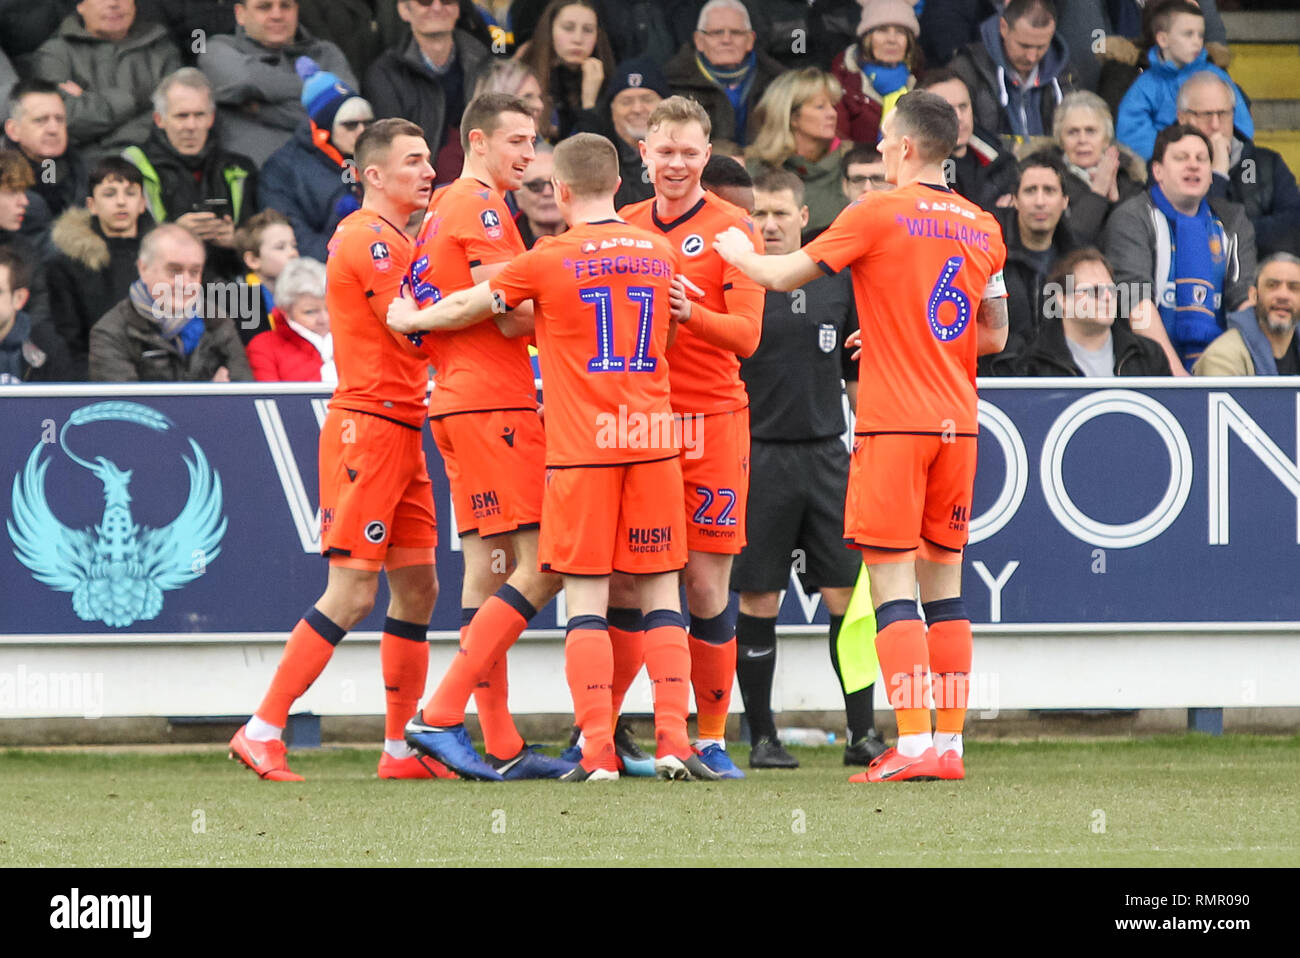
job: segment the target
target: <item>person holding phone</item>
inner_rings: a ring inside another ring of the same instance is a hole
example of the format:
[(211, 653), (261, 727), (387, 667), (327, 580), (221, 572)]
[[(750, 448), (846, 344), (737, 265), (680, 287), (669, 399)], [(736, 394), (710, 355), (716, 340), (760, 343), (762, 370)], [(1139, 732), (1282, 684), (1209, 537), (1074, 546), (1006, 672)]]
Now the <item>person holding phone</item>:
[(146, 143), (126, 149), (122, 155), (141, 171), (148, 210), (157, 224), (173, 220), (204, 242), (206, 254), (206, 277), (224, 279), (241, 271), (234, 240), (235, 229), (256, 212), (258, 170), (250, 158), (224, 149), (214, 132), (215, 106), (211, 84), (203, 73), (189, 66), (166, 76), (153, 94), (154, 128)]

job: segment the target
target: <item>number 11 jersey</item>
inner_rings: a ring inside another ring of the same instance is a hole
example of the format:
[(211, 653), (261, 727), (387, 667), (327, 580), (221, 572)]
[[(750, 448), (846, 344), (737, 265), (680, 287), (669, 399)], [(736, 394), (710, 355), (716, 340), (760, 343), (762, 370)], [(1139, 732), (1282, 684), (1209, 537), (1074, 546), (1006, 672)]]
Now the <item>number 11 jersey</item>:
[(1005, 295), (1001, 278), (1007, 251), (995, 217), (963, 197), (945, 188), (916, 183), (893, 191), (870, 192), (844, 210), (826, 230), (802, 250), (829, 275), (850, 266), (862, 340), (856, 434), (895, 432), (968, 435), (978, 434), (975, 379), (977, 352), (977, 313), (983, 298)]
[(577, 225), (559, 236), (544, 238), (488, 281), (500, 308), (514, 308), (527, 299), (534, 301), (546, 420), (547, 463), (548, 467), (625, 464), (675, 457), (679, 449), (671, 411), (666, 348), (669, 329), (669, 287), (679, 263), (668, 241), (616, 219)]

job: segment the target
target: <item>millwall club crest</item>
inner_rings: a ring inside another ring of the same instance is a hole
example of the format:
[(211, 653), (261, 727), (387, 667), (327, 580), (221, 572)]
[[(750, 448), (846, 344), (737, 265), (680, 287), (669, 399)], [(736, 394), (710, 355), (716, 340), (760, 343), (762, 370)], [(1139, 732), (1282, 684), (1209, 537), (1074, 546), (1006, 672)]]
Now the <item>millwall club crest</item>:
[(681, 247), (682, 252), (688, 256), (695, 256), (702, 252), (704, 248), (704, 242), (703, 237), (699, 234), (689, 234), (683, 241)]
[(171, 421), (153, 409), (135, 402), (100, 402), (77, 409), (60, 430), (58, 445), (69, 459), (91, 473), (102, 484), (104, 507), (99, 525), (78, 530), (65, 526), (52, 511), (45, 496), (45, 477), (54, 456), (41, 455), (53, 444), (38, 442), (12, 486), (12, 518), (6, 523), (16, 556), (40, 582), (57, 591), (72, 593), (72, 609), (82, 621), (100, 621), (117, 629), (157, 617), (163, 606), (163, 593), (189, 585), (217, 556), (228, 524), (222, 514), (222, 491), (220, 479), (193, 438), (189, 442), (194, 458), (182, 457), (190, 486), (186, 504), (171, 522), (158, 530), (138, 525), (131, 514), (129, 486), (133, 475), (100, 454), (91, 462), (76, 455), (69, 447), (69, 429), (97, 422), (125, 422), (163, 433), (172, 427)]
[(822, 352), (827, 354), (832, 353), (835, 349), (838, 341), (837, 328), (832, 324), (824, 324), (819, 324), (818, 335), (818, 345)]

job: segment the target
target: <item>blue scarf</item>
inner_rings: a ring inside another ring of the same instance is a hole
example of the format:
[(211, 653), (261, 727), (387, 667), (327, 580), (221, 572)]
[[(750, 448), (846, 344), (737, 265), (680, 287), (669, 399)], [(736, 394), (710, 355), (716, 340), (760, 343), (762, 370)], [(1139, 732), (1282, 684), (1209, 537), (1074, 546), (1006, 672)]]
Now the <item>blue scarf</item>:
[(864, 75), (876, 91), (883, 97), (888, 95), (904, 87), (908, 80), (910, 73), (905, 63), (889, 66), (871, 62), (864, 62), (861, 68)]
[(1223, 229), (1204, 198), (1195, 215), (1186, 215), (1175, 209), (1157, 184), (1150, 187), (1153, 204), (1165, 215), (1170, 224), (1172, 247), (1169, 278), (1175, 290), (1172, 304), (1162, 297), (1158, 308), (1172, 344), (1189, 371), (1206, 346), (1223, 331), (1218, 319), (1226, 267), (1226, 253)]
[(747, 96), (751, 89), (756, 75), (756, 53), (752, 49), (747, 57), (736, 67), (729, 69), (717, 67), (701, 54), (697, 52), (696, 63), (702, 74), (713, 83), (722, 89), (732, 106), (735, 117), (735, 142), (744, 143), (747, 118)]
[(183, 356), (188, 356), (198, 344), (205, 330), (205, 324), (199, 312), (199, 302), (194, 303), (182, 316), (168, 316), (156, 303), (143, 279), (136, 279), (129, 288), (129, 297), (138, 314), (158, 326), (163, 338), (174, 343)]

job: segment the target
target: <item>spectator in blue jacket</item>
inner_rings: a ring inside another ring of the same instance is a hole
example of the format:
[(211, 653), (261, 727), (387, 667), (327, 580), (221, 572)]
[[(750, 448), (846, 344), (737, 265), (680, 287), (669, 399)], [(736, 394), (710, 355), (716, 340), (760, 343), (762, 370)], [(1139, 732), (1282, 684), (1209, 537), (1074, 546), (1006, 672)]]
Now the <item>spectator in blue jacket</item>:
[(1134, 82), (1120, 102), (1116, 126), (1117, 139), (1146, 160), (1150, 160), (1157, 133), (1177, 121), (1177, 94), (1183, 83), (1192, 75), (1201, 72), (1212, 72), (1232, 88), (1235, 98), (1233, 123), (1248, 139), (1254, 136), (1253, 121), (1244, 98), (1227, 73), (1209, 61), (1204, 45), (1205, 18), (1199, 8), (1186, 0), (1177, 0), (1162, 7), (1153, 17), (1152, 26), (1156, 45), (1148, 54), (1149, 66)]
[(291, 140), (270, 156), (262, 170), (259, 191), (260, 207), (281, 211), (292, 224), (300, 254), (325, 262), (327, 242), (340, 220), (360, 207), (361, 194), (358, 175), (351, 162), (352, 150), (361, 132), (375, 118), (371, 105), (335, 74), (320, 70), (309, 58), (300, 58), (297, 66), (303, 78), (303, 102), (309, 120), (298, 128)]

